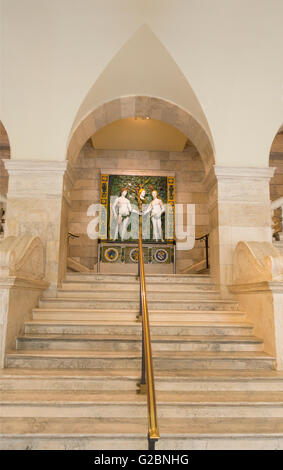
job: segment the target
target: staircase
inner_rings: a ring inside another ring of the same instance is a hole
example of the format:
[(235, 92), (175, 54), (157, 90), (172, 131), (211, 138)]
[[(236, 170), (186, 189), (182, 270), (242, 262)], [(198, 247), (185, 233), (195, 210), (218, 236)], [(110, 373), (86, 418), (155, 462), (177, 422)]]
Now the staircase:
[[(103, 275), (70, 273), (53, 298), (47, 290), (33, 313), (32, 321), (26, 321), (22, 335), (17, 338), (16, 349), (6, 355), (6, 368), (0, 372), (1, 413), (0, 418), (0, 449), (147, 449), (147, 419), (146, 396), (137, 393), (141, 362), (141, 326), (137, 319), (139, 311), (139, 282), (134, 275)], [(263, 341), (253, 335), (253, 327), (246, 320), (236, 301), (222, 299), (207, 275), (152, 275), (147, 277), (147, 283), (159, 421), (161, 437), (156, 449), (283, 449), (283, 374), (274, 370), (274, 359), (265, 353)]]

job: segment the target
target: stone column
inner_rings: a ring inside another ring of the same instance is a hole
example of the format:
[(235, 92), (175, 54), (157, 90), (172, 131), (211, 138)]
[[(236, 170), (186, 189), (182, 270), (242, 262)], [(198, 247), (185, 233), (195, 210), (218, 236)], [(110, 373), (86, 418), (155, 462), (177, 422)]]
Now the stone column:
[(65, 273), (67, 252), (67, 236), (68, 226), (67, 221), (68, 215), (70, 188), (72, 183), (70, 173), (67, 169), (67, 162), (6, 160), (5, 166), (9, 174), (9, 186), (8, 190), (5, 231), (5, 238), (11, 235), (16, 236), (25, 234), (39, 236), (45, 248), (45, 280), (50, 282), (51, 287), (59, 285)]
[(215, 283), (219, 285), (224, 296), (229, 296), (228, 286), (232, 284), (233, 253), (238, 241), (265, 241), (272, 242), (271, 216), (269, 182), (274, 172), (274, 168), (225, 167), (214, 166), (210, 171), (205, 180), (205, 184), (209, 195), (210, 239), (209, 238), (211, 274)]

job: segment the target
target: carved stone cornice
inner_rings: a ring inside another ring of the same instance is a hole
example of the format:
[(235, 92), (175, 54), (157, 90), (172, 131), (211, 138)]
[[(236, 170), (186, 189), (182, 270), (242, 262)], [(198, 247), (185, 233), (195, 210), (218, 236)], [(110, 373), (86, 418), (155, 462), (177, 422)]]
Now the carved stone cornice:
[(66, 184), (62, 182), (66, 181), (68, 186), (72, 186), (73, 181), (68, 169), (68, 161), (55, 162), (57, 161), (7, 160), (5, 162), (5, 166), (9, 174), (9, 183), (8, 198), (39, 198), (37, 199), (47, 198), (62, 197), (64, 194)]
[(274, 174), (275, 170), (275, 167), (262, 168), (254, 167), (229, 167), (223, 166), (213, 165), (205, 177), (203, 183), (208, 191), (210, 190), (217, 181), (228, 179), (239, 179), (248, 181), (263, 180), (270, 180)]
[(4, 163), (5, 167), (9, 174), (9, 176), (12, 176), (24, 174), (36, 174), (40, 173), (47, 174), (45, 173), (55, 174), (60, 176), (64, 175), (67, 169), (68, 161), (49, 161), (27, 160), (5, 160)]
[(274, 174), (275, 168), (273, 167), (264, 168), (256, 167), (230, 167), (214, 165), (214, 173), (217, 179), (226, 179), (237, 178), (253, 179), (251, 180), (260, 179), (270, 179)]

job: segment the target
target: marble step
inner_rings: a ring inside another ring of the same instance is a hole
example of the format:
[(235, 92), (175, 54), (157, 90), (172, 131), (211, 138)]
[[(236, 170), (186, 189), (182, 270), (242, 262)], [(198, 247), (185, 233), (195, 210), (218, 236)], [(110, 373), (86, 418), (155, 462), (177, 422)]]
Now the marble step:
[(165, 371), (155, 371), (155, 386), (157, 391), (184, 392), (207, 392), (211, 391), (216, 392), (229, 392), (234, 391), (238, 392), (242, 391), (246, 392), (253, 391), (261, 392), (276, 391), (283, 392), (283, 373), (275, 370), (218, 370), (209, 369), (211, 370), (187, 370)]
[[(147, 450), (147, 424), (145, 418), (109, 418), (105, 420), (87, 417), (79, 418), (44, 418), (0, 417), (0, 449), (5, 450), (112, 450)], [(160, 418), (159, 423), (161, 439), (156, 443), (156, 450), (225, 450), (271, 450), (278, 449), (283, 450), (283, 418), (225, 418), (221, 419), (209, 418)]]
[[(127, 391), (74, 391), (30, 391), (1, 391), (1, 417), (77, 417), (108, 418), (147, 418), (147, 400), (145, 395)], [(235, 392), (231, 391), (227, 392), (220, 391), (214, 392), (170, 392), (158, 391), (156, 398), (158, 414), (159, 419), (166, 418), (175, 418), (179, 416), (183, 418), (263, 418), (283, 418), (283, 392)]]
[[(75, 298), (93, 300), (91, 299), (100, 300), (119, 299), (120, 301), (127, 300), (139, 301), (139, 287), (134, 290), (122, 290), (116, 287), (114, 288), (102, 290), (79, 290), (57, 289), (56, 298), (61, 299), (66, 299)], [(148, 301), (153, 300), (189, 300), (201, 300), (203, 299), (207, 301), (221, 300), (219, 292), (211, 290), (203, 291), (189, 290), (176, 290), (172, 289), (164, 291), (154, 291), (151, 289), (147, 289), (147, 295)], [(43, 298), (48, 300), (50, 297), (47, 291)]]
[(141, 395), (134, 391), (126, 391), (108, 390), (87, 392), (83, 391), (41, 391), (37, 390), (35, 394), (33, 391), (1, 391), (1, 416), (43, 417), (79, 417), (88, 416), (94, 418), (115, 418), (123, 417), (132, 418), (137, 417), (146, 419), (147, 413), (146, 395)]
[(139, 387), (137, 385), (140, 380), (140, 370), (122, 369), (94, 369), (62, 370), (51, 369), (53, 370), (21, 369), (6, 368), (0, 370), (0, 391), (10, 391), (14, 390), (22, 391), (27, 390), (34, 391), (38, 390), (53, 391), (74, 391), (79, 392), (111, 390), (115, 390), (137, 392)]
[(156, 450), (176, 449), (181, 450), (242, 450), (268, 450), (283, 449), (282, 418), (249, 417), (231, 418), (197, 418), (164, 418), (159, 420), (159, 424), (162, 430), (161, 437), (156, 446)]
[[(122, 323), (136, 320), (139, 314), (139, 309), (125, 310), (127, 309), (119, 310), (118, 309), (112, 310), (90, 309), (68, 308), (53, 308), (39, 308), (33, 309), (32, 316), (33, 320), (47, 320), (70, 321), (74, 320), (87, 321), (116, 321)], [(240, 322), (245, 320), (245, 313), (240, 311), (226, 310), (221, 311), (197, 310), (193, 311), (177, 310), (154, 310), (150, 312), (150, 321), (153, 322), (208, 322), (223, 322), (227, 321), (232, 322)]]
[[(113, 296), (109, 293), (107, 298), (94, 299), (73, 297), (71, 295), (67, 298), (42, 298), (39, 302), (39, 308), (67, 308), (90, 309), (123, 309), (127, 310), (132, 309), (139, 309), (139, 298), (133, 300), (121, 298), (108, 298)], [(223, 310), (238, 310), (239, 306), (238, 302), (234, 301), (220, 300), (193, 299), (189, 300), (172, 300), (164, 299), (162, 295), (162, 300), (148, 300), (148, 307), (151, 311), (156, 310), (184, 310), (188, 311), (193, 310), (210, 310), (214, 311)]]
[[(33, 391), (40, 390), (50, 391), (54, 390), (81, 391), (118, 390), (136, 391), (140, 376), (140, 370), (130, 369), (83, 369), (47, 370), (6, 368), (0, 370), (0, 391), (16, 390), (20, 391), (29, 390)], [(263, 392), (272, 391), (283, 391), (283, 372), (268, 370), (247, 371), (243, 370), (211, 370), (193, 370), (161, 371), (155, 370), (155, 387), (157, 391), (183, 392), (200, 391), (259, 391)]]
[[(78, 291), (85, 292), (83, 291), (92, 292), (101, 291), (118, 290), (122, 292), (139, 292), (140, 284), (139, 280), (137, 279), (128, 282), (116, 281), (97, 281), (93, 282), (81, 281), (63, 281), (61, 290), (68, 291)], [(190, 292), (190, 291), (199, 292), (219, 292), (213, 283), (200, 283), (195, 282), (191, 283), (183, 282), (175, 282), (173, 279), (170, 283), (151, 281), (151, 280), (147, 282), (147, 292), (152, 292), (183, 291)]]
[[(67, 273), (65, 281), (78, 282), (87, 282), (91, 283), (98, 282), (125, 282), (123, 283), (137, 282), (137, 274), (114, 274), (78, 273)], [(186, 275), (178, 274), (174, 275), (162, 274), (153, 274), (149, 275), (146, 275), (146, 281), (149, 283), (167, 283), (171, 284), (172, 282), (179, 283), (183, 283), (190, 284), (194, 283), (201, 284), (212, 284), (210, 276), (206, 274), (196, 274)]]
[[(90, 351), (42, 350), (19, 350), (7, 352), (5, 367), (18, 368), (53, 369), (139, 369), (141, 361), (141, 353), (129, 351), (124, 352), (110, 351)], [(274, 359), (263, 352), (239, 352), (183, 351), (159, 351), (153, 353), (154, 365), (155, 369), (159, 371), (164, 370), (180, 370), (189, 369), (193, 370), (226, 369), (253, 370), (274, 368)]]
[[(101, 351), (105, 350), (112, 351), (141, 351), (142, 347), (141, 335), (77, 335), (45, 335), (24, 334), (16, 339), (16, 348), (19, 350), (78, 350)], [(263, 341), (257, 337), (225, 336), (214, 337), (204, 336), (176, 336), (167, 334), (166, 336), (151, 336), (152, 347), (153, 351), (263, 351)]]
[[(24, 333), (29, 334), (90, 334), (111, 335), (136, 334), (141, 335), (141, 325), (138, 321), (130, 322), (112, 322), (98, 321), (94, 322), (90, 321), (65, 321), (53, 320), (39, 321), (34, 320), (25, 322), (24, 329)], [(253, 333), (253, 325), (245, 322), (241, 323), (215, 322), (200, 323), (184, 322), (155, 323), (151, 321), (151, 333), (154, 335), (165, 335), (169, 334), (183, 336), (181, 335), (194, 336), (194, 335), (201, 336), (224, 336), (228, 335), (243, 336), (251, 336)]]

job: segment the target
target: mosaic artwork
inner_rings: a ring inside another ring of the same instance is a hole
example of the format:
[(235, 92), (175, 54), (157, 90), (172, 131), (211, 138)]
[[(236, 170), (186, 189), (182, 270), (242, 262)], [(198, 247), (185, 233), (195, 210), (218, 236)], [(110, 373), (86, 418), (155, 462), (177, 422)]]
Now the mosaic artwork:
[(154, 260), (155, 258), (156, 262), (165, 263), (168, 259), (168, 252), (164, 249), (163, 248), (155, 251), (154, 256)]
[(109, 262), (113, 262), (117, 261), (117, 260), (119, 256), (119, 251), (118, 249), (114, 247), (109, 247), (111, 248), (107, 248), (104, 252), (105, 259)]
[[(111, 244), (111, 246), (105, 242), (105, 246), (102, 241), (100, 252), (100, 262), (109, 263), (115, 263), (138, 264), (138, 248), (134, 246), (125, 245), (127, 244), (119, 245)], [(174, 262), (174, 250), (173, 246), (168, 246), (165, 245), (161, 246), (144, 246), (143, 250), (144, 264), (169, 264)]]
[(102, 209), (100, 213), (100, 239), (111, 241), (137, 241), (139, 228), (139, 212), (137, 194), (142, 187), (145, 192), (145, 198), (143, 204), (143, 242), (169, 242), (174, 240), (174, 220), (175, 198), (175, 178), (164, 176), (113, 175), (101, 174), (100, 201)]

